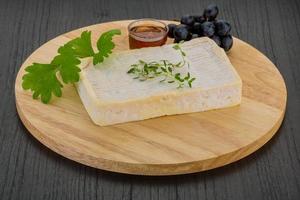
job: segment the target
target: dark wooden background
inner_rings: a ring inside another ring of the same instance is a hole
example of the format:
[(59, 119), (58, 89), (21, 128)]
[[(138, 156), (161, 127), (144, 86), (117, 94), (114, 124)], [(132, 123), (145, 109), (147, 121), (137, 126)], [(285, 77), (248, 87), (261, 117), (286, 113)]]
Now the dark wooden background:
[(22, 124), (16, 113), (14, 91), (14, 81), (21, 64), (30, 54), (42, 44), (52, 38), (70, 30), (91, 24), (114, 20), (150, 17), (161, 19), (172, 19), (177, 18), (186, 13), (201, 13), (204, 8), (212, 0), (160, 0), (154, 1), (132, 0), (91, 0), (78, 0), (74, 1), (66, 0), (0, 0), (0, 199), (52, 200), (57, 199), (96, 199), (107, 200), (111, 199), (142, 200), (158, 199), (162, 200), (175, 199), (181, 200), (202, 199), (228, 199), (232, 200), (257, 199), (300, 199), (300, 0), (232, 0), (214, 1), (219, 5), (221, 13), (219, 18), (226, 18), (233, 26), (233, 34), (251, 44), (264, 53), (276, 64), (285, 79), (288, 90), (288, 102), (286, 116), (283, 124), (276, 136), (259, 151), (240, 161), (221, 168), (205, 172), (187, 175), (164, 177), (147, 177), (126, 175), (102, 171), (81, 165), (66, 159), (52, 152), (42, 145), (31, 136)]

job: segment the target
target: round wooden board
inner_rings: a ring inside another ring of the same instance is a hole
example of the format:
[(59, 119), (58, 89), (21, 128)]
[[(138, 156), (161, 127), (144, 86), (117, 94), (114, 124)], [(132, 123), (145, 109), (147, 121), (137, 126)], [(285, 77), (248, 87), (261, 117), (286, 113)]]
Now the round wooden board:
[(124, 173), (146, 175), (165, 175), (182, 174), (202, 171), (222, 166), (238, 160), (257, 150), (273, 136), (280, 126), (284, 116), (287, 97), (286, 88), (283, 78), (277, 69), (268, 58), (247, 43), (235, 38), (233, 47), (228, 56), (241, 77), (243, 82), (243, 94), (241, 106), (212, 111), (163, 117), (147, 120), (104, 127), (96, 126), (90, 119), (73, 85), (68, 85), (63, 88), (63, 98), (55, 98), (47, 105), (32, 99), (31, 93), (22, 89), (21, 85), (24, 68), (34, 62), (49, 63), (56, 54), (58, 47), (64, 44), (71, 39), (77, 37), (85, 30), (92, 30), (92, 40), (94, 44), (101, 33), (110, 29), (117, 28), (122, 29), (122, 36), (115, 37), (116, 47), (115, 51), (128, 49), (127, 26), (130, 21), (117, 21), (85, 27), (59, 36), (43, 45), (32, 54), (23, 64), (18, 74), (15, 85), (16, 103), (17, 109), (21, 119), (32, 135), (45, 145), (54, 151), (70, 159), (86, 165), (101, 169)]

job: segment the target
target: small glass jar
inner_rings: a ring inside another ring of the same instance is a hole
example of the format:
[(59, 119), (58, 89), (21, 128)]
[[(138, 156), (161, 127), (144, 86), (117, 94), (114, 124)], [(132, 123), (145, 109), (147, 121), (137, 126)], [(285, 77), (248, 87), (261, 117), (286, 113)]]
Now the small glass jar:
[(140, 19), (130, 23), (128, 26), (129, 38), (129, 45), (131, 49), (133, 49), (145, 47), (151, 47), (164, 45), (166, 43), (168, 31), (168, 26), (164, 23), (158, 20), (154, 19)]

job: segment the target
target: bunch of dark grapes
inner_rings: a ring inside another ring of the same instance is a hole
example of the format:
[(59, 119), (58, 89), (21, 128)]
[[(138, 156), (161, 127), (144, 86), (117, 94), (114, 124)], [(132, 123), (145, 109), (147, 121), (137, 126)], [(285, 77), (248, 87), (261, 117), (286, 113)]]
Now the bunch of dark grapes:
[(233, 45), (233, 41), (232, 37), (230, 33), (231, 29), (231, 25), (227, 21), (223, 20), (217, 20), (216, 18), (219, 12), (217, 5), (211, 4), (204, 10), (203, 15), (186, 15), (182, 16), (180, 22), (182, 23), (178, 25), (174, 24), (168, 24), (169, 31), (168, 34), (169, 37), (174, 38), (174, 42), (177, 43), (183, 40), (186, 41), (196, 38), (205, 36), (210, 38), (215, 41), (218, 46), (222, 47), (225, 51), (229, 51)]

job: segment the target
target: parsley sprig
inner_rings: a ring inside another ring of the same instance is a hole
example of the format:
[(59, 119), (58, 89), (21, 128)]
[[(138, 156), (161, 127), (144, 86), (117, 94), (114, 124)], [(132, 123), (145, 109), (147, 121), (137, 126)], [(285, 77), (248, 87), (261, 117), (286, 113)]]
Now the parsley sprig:
[[(58, 55), (54, 57), (50, 64), (35, 63), (25, 68), (26, 74), (21, 78), (23, 79), (22, 86), (24, 90), (31, 90), (33, 93), (33, 98), (36, 99), (40, 97), (42, 102), (47, 104), (51, 100), (52, 94), (58, 97), (62, 97), (62, 90), (63, 86), (62, 82), (65, 84), (78, 82), (80, 77), (79, 74), (80, 70), (79, 66), (81, 62), (80, 59), (81, 58), (93, 57), (93, 64), (95, 65), (104, 61), (105, 58), (109, 56), (112, 52), (112, 49), (116, 46), (112, 41), (112, 37), (115, 35), (120, 35), (121, 33), (119, 29), (114, 29), (107, 32), (103, 33), (100, 37), (97, 42), (97, 48), (98, 52), (95, 53), (92, 47), (91, 40), (91, 31), (86, 31), (82, 32), (81, 36), (70, 41), (58, 49)], [(63, 81), (61, 82), (58, 78), (58, 73)]]
[(182, 73), (176, 72), (177, 67), (178, 68), (184, 67), (187, 64), (189, 68), (189, 63), (186, 59), (186, 53), (181, 49), (180, 44), (182, 43), (179, 43), (175, 45), (174, 44), (173, 48), (178, 51), (179, 51), (182, 58), (182, 60), (181, 61), (177, 63), (173, 63), (168, 60), (153, 61), (149, 62), (148, 63), (142, 60), (139, 60), (138, 63), (134, 64), (131, 65), (130, 68), (127, 73), (129, 74), (133, 74), (134, 75), (134, 79), (138, 79), (141, 81), (145, 81), (149, 79), (158, 78), (156, 77), (161, 77), (164, 78), (160, 80), (160, 82), (175, 83), (177, 84), (177, 88), (182, 88), (187, 85), (191, 88), (192, 86), (192, 82), (197, 78), (191, 77), (190, 73), (189, 72), (185, 75), (180, 74)]

